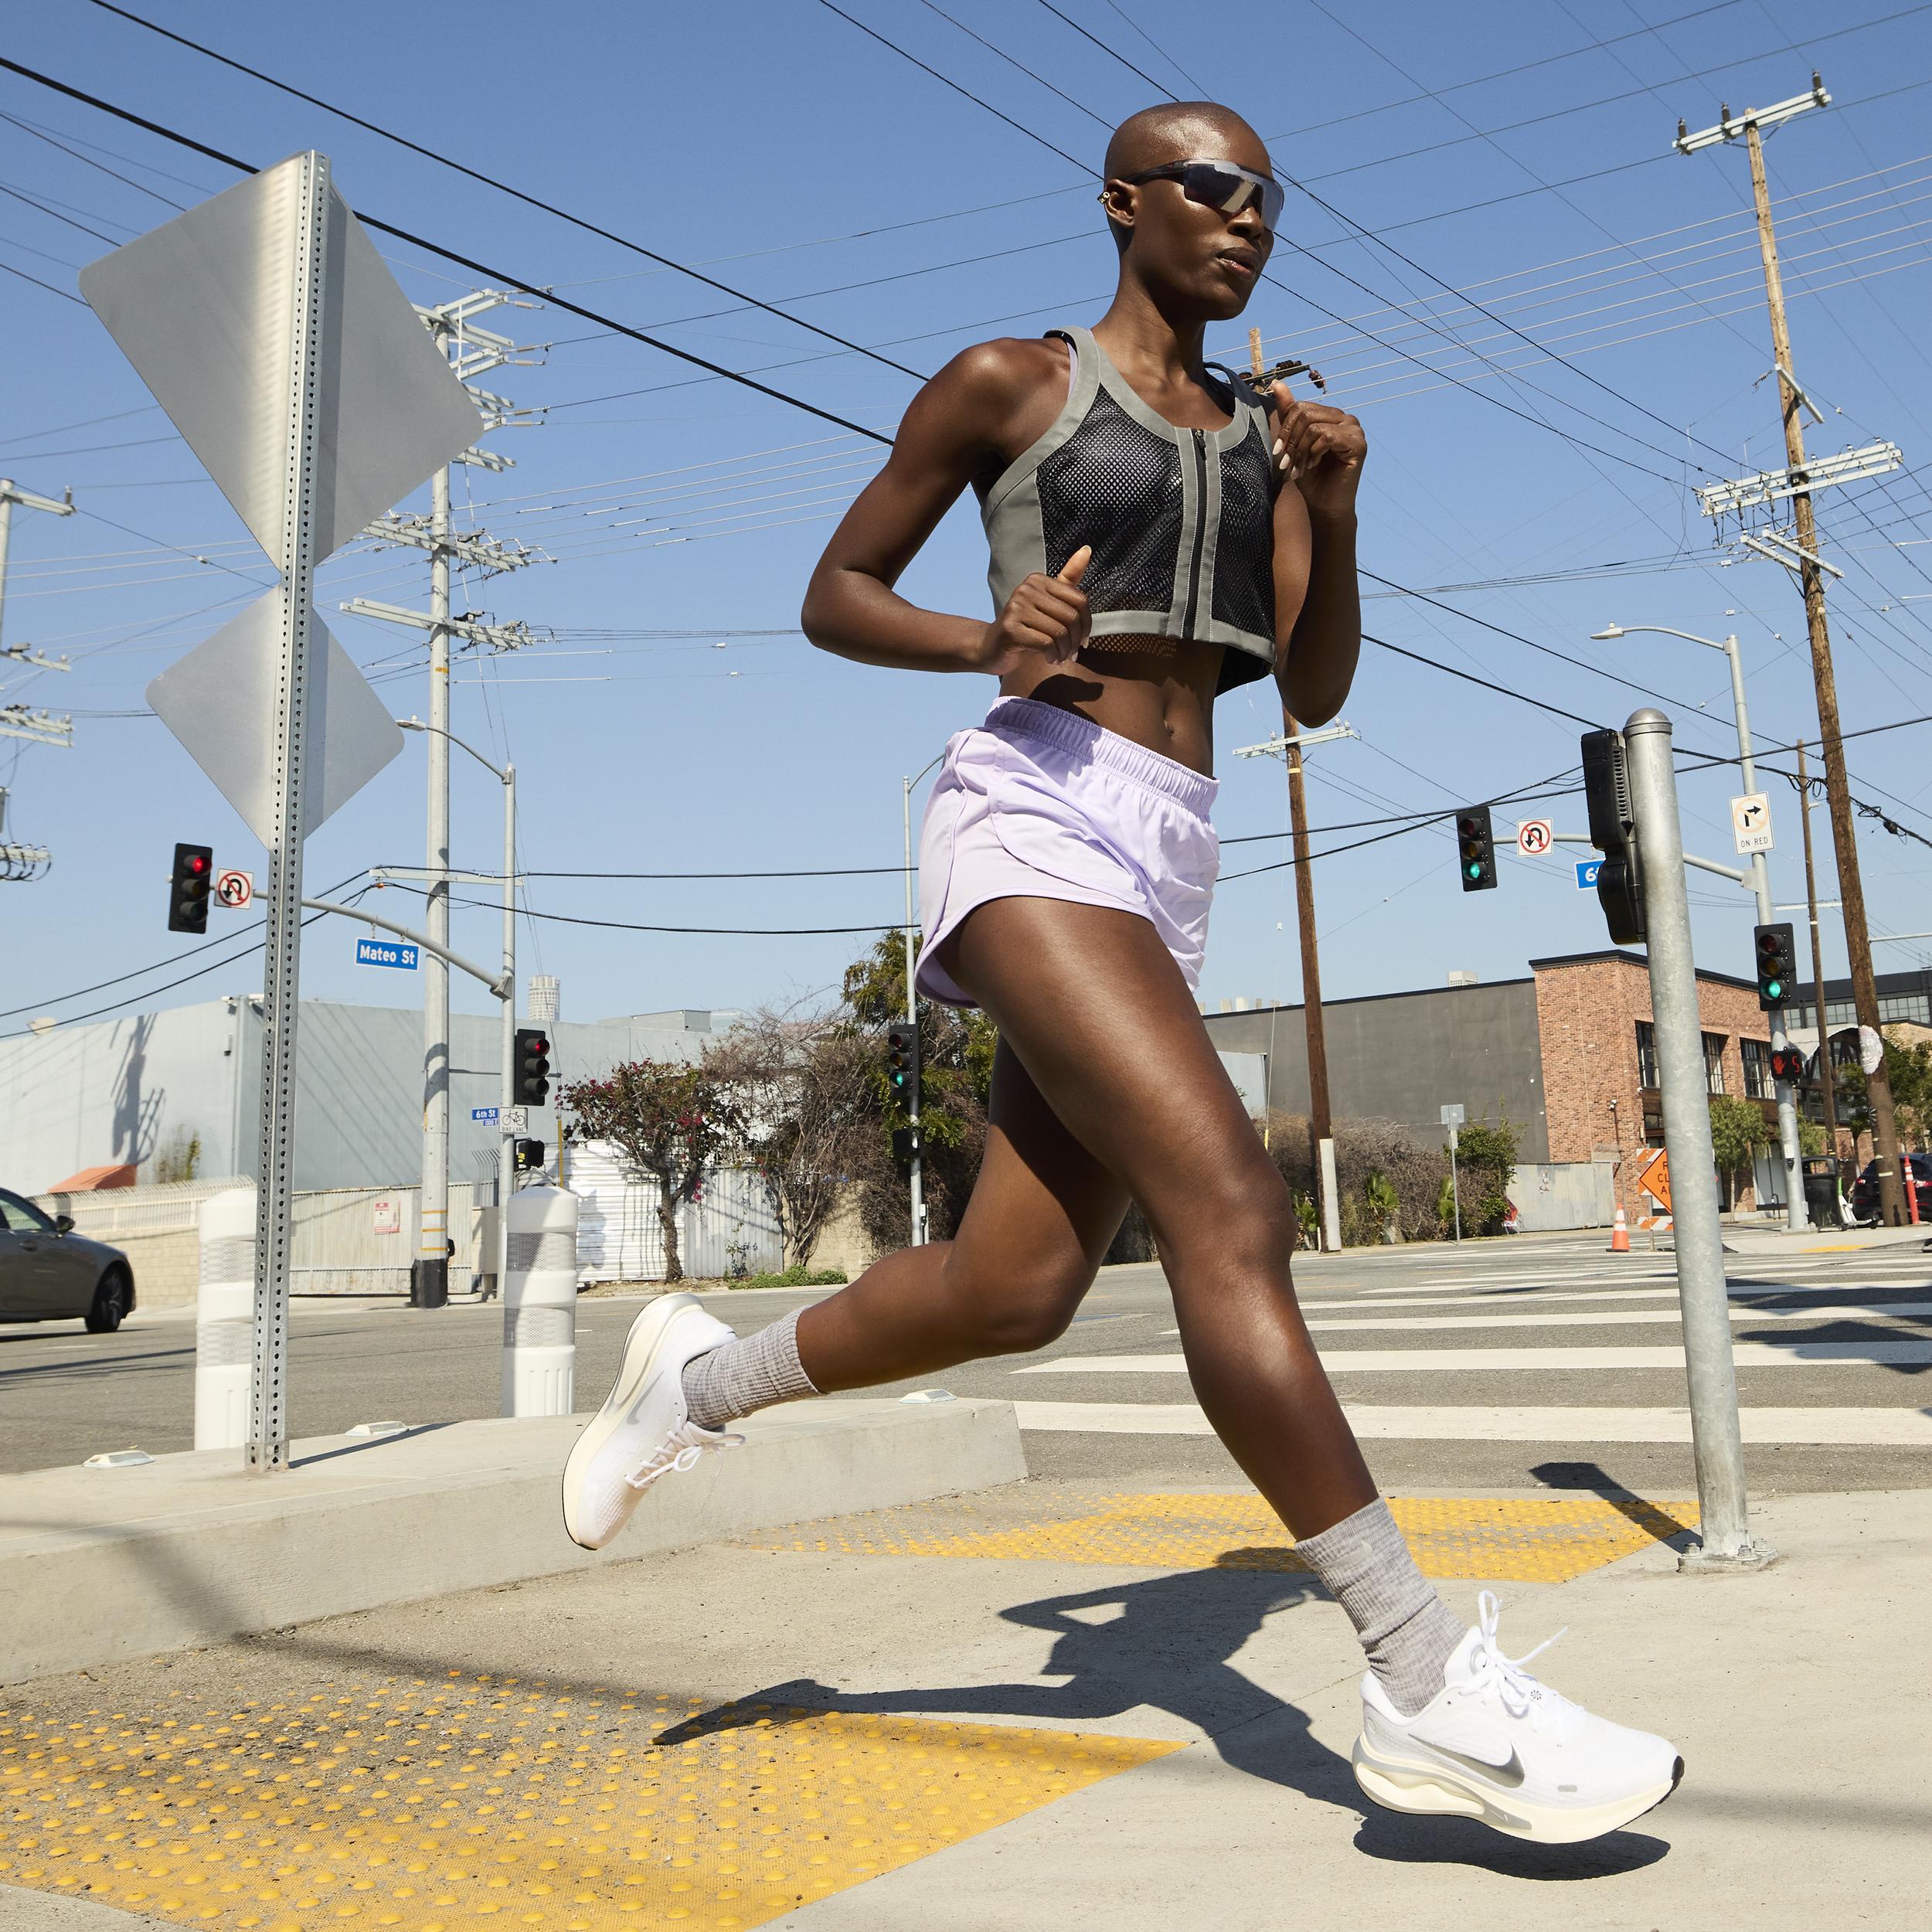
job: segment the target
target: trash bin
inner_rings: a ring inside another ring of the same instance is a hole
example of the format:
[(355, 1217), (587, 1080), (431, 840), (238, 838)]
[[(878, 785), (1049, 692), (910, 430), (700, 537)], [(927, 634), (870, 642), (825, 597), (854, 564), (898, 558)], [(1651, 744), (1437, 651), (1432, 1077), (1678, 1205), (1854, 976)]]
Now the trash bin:
[(1808, 1220), (1814, 1228), (1834, 1229), (1841, 1226), (1836, 1162), (1828, 1156), (1806, 1157), (1803, 1162), (1803, 1181)]

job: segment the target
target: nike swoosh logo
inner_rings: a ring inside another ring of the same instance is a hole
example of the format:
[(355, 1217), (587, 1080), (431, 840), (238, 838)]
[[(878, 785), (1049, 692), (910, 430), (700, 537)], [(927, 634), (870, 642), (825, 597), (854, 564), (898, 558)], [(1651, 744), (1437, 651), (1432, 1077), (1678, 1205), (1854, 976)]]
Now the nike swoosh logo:
[(1512, 1789), (1521, 1786), (1526, 1776), (1519, 1757), (1512, 1747), (1509, 1760), (1499, 1766), (1412, 1736), (1411, 1741), (1430, 1754), (1451, 1763), (1476, 1775), (1482, 1782)]

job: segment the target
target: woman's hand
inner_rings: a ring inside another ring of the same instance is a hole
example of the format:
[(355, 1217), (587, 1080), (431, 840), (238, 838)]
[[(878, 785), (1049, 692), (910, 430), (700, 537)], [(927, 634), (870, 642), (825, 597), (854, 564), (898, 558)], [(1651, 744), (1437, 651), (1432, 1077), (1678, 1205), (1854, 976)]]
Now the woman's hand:
[(1298, 400), (1284, 383), (1274, 384), (1273, 453), (1281, 469), (1296, 485), (1312, 519), (1331, 519), (1352, 515), (1366, 451), (1366, 434), (1356, 417), (1332, 406)]
[(1029, 655), (1043, 655), (1049, 663), (1060, 664), (1073, 658), (1087, 644), (1090, 633), (1090, 615), (1087, 596), (1078, 588), (1092, 556), (1090, 545), (1074, 552), (1057, 576), (1032, 573), (1015, 587), (998, 617), (985, 628), (975, 668), (1002, 675), (1022, 665)]

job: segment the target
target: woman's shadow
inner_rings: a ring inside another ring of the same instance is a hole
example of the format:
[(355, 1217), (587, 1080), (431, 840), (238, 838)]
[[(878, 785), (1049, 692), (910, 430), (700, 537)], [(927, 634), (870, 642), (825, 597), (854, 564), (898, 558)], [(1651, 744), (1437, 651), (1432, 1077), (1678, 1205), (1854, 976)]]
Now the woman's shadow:
[(760, 1723), (802, 1721), (822, 1712), (906, 1716), (993, 1716), (1050, 1725), (1116, 1718), (1146, 1705), (1169, 1712), (1209, 1740), (1230, 1767), (1305, 1797), (1366, 1817), (1355, 1836), (1359, 1850), (1396, 1862), (1462, 1863), (1528, 1878), (1598, 1877), (1655, 1863), (1669, 1848), (1662, 1842), (1626, 1830), (1582, 1846), (1543, 1847), (1506, 1838), (1469, 1820), (1404, 1816), (1380, 1811), (1363, 1798), (1348, 1760), (1315, 1739), (1306, 1714), (1264, 1689), (1230, 1662), (1273, 1614), (1323, 1595), (1311, 1574), (1281, 1568), (1279, 1549), (1225, 1550), (1213, 1566), (1014, 1605), (999, 1613), (1007, 1621), (1053, 1633), (1055, 1641), (1039, 1675), (1065, 1681), (960, 1685), (852, 1694), (805, 1678), (777, 1684), (685, 1721), (657, 1737), (662, 1747)]

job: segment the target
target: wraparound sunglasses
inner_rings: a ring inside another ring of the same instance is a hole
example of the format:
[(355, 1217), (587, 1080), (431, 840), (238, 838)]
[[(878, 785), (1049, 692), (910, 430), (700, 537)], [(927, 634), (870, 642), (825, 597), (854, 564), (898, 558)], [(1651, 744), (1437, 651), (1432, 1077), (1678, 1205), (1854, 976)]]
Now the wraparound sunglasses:
[(1186, 199), (1229, 215), (1237, 213), (1258, 200), (1262, 222), (1271, 233), (1276, 228), (1286, 199), (1284, 188), (1272, 179), (1224, 161), (1191, 160), (1164, 165), (1122, 179), (1127, 185), (1139, 185), (1156, 179), (1172, 180), (1180, 185)]

